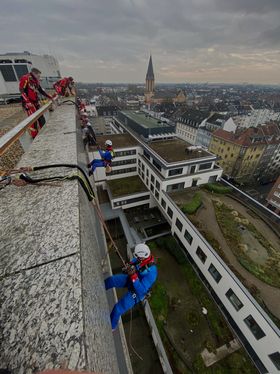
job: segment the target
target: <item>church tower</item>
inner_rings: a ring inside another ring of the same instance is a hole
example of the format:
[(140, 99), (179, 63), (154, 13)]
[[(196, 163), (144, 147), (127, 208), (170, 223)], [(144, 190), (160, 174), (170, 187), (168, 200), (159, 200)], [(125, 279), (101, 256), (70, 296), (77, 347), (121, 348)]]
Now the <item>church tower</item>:
[(154, 93), (154, 76), (152, 60), (152, 56), (150, 54), (150, 56), (147, 73), (146, 76), (146, 93), (149, 94)]

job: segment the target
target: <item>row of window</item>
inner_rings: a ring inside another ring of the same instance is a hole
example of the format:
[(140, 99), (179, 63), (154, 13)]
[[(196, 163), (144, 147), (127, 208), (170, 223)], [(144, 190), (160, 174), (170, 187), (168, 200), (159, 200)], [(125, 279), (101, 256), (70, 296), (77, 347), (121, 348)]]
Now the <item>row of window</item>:
[(126, 160), (113, 161), (112, 163), (112, 166), (118, 166), (130, 164), (134, 164), (136, 163), (136, 159), (128, 159)]
[(146, 195), (142, 196), (134, 198), (124, 200), (116, 202), (114, 202), (114, 207), (123, 206), (121, 205), (126, 205), (141, 201), (145, 200), (149, 200), (150, 195)]
[(114, 175), (123, 174), (125, 173), (136, 172), (137, 168), (136, 170), (136, 167), (132, 167), (130, 168), (121, 169), (117, 170), (113, 170), (108, 174), (109, 176)]
[[(264, 332), (251, 315), (249, 315), (243, 320), (257, 340), (261, 339), (265, 336)], [(244, 305), (238, 297), (230, 287), (225, 295), (230, 302), (232, 304), (236, 311), (239, 311)], [(218, 284), (222, 278), (222, 276), (216, 268), (211, 262), (207, 270)], [(272, 361), (278, 370), (280, 367), (280, 352), (276, 352), (268, 356)], [(196, 250), (196, 254), (197, 256), (203, 264), (206, 262), (207, 256), (202, 249), (198, 246)], [(184, 235), (184, 237), (190, 246), (193, 241), (192, 235), (186, 229)], [(179, 231), (182, 231), (183, 227), (183, 223), (177, 218), (175, 224)], [(168, 206), (167, 211), (168, 216), (172, 219), (173, 215), (173, 210)], [(162, 197), (161, 202), (162, 209), (166, 210), (167, 202), (165, 201)]]
[(120, 157), (125, 156), (134, 155), (136, 154), (136, 150), (127, 150), (125, 151), (116, 151), (115, 153), (115, 157)]
[[(5, 81), (8, 82), (15, 82), (21, 78), (24, 75), (28, 73), (28, 69), (26, 65), (0, 65), (0, 70)], [(14, 70), (13, 68), (14, 66)], [(16, 76), (15, 74), (16, 72)]]

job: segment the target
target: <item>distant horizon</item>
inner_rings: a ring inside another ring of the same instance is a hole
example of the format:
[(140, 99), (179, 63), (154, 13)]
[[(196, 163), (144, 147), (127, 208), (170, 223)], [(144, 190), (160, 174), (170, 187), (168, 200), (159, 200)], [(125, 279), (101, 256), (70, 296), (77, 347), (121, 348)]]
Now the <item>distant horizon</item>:
[[(273, 86), (277, 87), (278, 85), (280, 88), (280, 83), (261, 83), (239, 82), (235, 82), (237, 83), (231, 82), (182, 82), (155, 82), (155, 87), (158, 85), (189, 85), (187, 84), (194, 85), (222, 85), (243, 86)], [(77, 84), (100, 84), (111, 85), (109, 84), (116, 85), (140, 85), (145, 86), (145, 82), (102, 82), (100, 81), (92, 82), (76, 81)]]
[(279, 36), (280, 0), (183, 0), (152, 0), (106, 0), (84, 1), (80, 4), (77, 0), (19, 1), (1, 0), (0, 29), (0, 43), (2, 51), (30, 51), (31, 53), (52, 55), (58, 59), (62, 75), (74, 77), (77, 82), (126, 82), (137, 83), (145, 80), (150, 54), (152, 55), (156, 83), (174, 83), (187, 82), (198, 84), (205, 82), (231, 84), (280, 85), (280, 40)]

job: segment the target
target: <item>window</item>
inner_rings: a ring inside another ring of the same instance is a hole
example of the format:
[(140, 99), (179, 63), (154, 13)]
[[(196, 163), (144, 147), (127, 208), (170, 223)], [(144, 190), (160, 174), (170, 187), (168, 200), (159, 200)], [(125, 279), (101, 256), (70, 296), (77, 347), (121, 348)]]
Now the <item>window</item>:
[(157, 198), (158, 201), (159, 199), (159, 193), (156, 189), (155, 193), (155, 197)]
[(144, 150), (144, 156), (149, 160), (150, 160), (150, 156), (146, 150)]
[(151, 182), (154, 183), (155, 182), (155, 178), (152, 174), (151, 176)]
[(195, 173), (195, 171), (196, 165), (192, 165), (194, 166), (191, 166), (190, 173), (191, 174)]
[(233, 289), (229, 289), (226, 294), (227, 297), (236, 310), (239, 311), (243, 306), (243, 304), (235, 294), (232, 290)]
[(160, 184), (157, 180), (156, 183), (156, 189), (160, 190), (158, 189), (160, 189)]
[(3, 77), (6, 82), (16, 82), (17, 80), (17, 79), (14, 72), (13, 67), (10, 65), (1, 65), (0, 68), (1, 74), (2, 72)]
[(190, 233), (186, 230), (185, 229), (185, 233), (184, 236), (186, 240), (187, 240), (190, 245), (192, 244), (193, 238)]
[(143, 164), (142, 163), (141, 167), (144, 172), (145, 169), (145, 165)]
[(217, 270), (213, 264), (211, 264), (208, 269), (209, 272), (217, 283), (219, 283), (219, 281), (220, 281), (222, 277), (220, 273)]
[(146, 175), (148, 178), (149, 174), (149, 171), (147, 167), (146, 171)]
[(207, 163), (203, 164), (200, 164), (199, 166), (199, 170), (202, 170), (211, 169), (212, 165), (212, 163)]
[(138, 159), (138, 165), (141, 166), (141, 161), (142, 160)]
[(15, 70), (18, 78), (18, 80), (24, 75), (28, 73), (28, 69), (26, 65), (14, 65)]
[(275, 352), (275, 353), (269, 355), (269, 357), (277, 369), (280, 370), (280, 354), (279, 352)]
[(183, 183), (179, 183), (170, 185), (167, 186), (167, 192), (169, 192), (179, 190), (184, 189), (184, 182), (181, 182)]
[(172, 176), (182, 174), (183, 172), (183, 168), (179, 168), (170, 170), (169, 169), (168, 176)]
[(157, 163), (153, 158), (153, 164), (160, 172), (161, 170), (161, 165), (160, 167), (159, 163)]
[(183, 226), (183, 225), (179, 219), (177, 217), (176, 222), (175, 224), (177, 228), (181, 231)]
[(207, 257), (200, 247), (198, 246), (197, 250), (196, 251), (197, 256), (198, 256), (202, 263), (206, 263), (205, 262), (207, 258)]
[(163, 199), (161, 199), (161, 204), (164, 209), (166, 208), (166, 201)]
[(244, 319), (244, 321), (251, 331), (257, 340), (258, 340), (264, 337), (266, 335), (256, 322), (252, 316), (253, 315), (249, 315), (248, 317)]
[(170, 207), (168, 207), (167, 212), (167, 213), (171, 219), (173, 216), (173, 212)]
[(153, 193), (154, 191), (154, 185), (152, 184), (150, 184), (150, 188)]

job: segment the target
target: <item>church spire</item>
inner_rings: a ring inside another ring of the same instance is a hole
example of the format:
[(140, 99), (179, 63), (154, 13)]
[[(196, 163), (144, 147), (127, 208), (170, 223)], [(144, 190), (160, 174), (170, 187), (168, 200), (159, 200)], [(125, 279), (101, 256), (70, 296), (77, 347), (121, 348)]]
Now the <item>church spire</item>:
[(152, 57), (150, 54), (150, 56), (147, 73), (146, 76), (146, 93), (154, 94), (154, 75), (153, 68)]
[(148, 68), (146, 76), (146, 80), (154, 80), (154, 75), (153, 68), (152, 57), (150, 54), (149, 65), (148, 63)]

